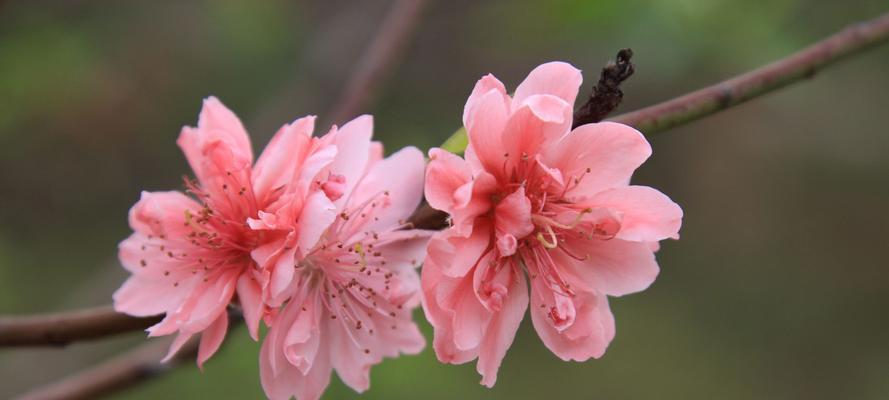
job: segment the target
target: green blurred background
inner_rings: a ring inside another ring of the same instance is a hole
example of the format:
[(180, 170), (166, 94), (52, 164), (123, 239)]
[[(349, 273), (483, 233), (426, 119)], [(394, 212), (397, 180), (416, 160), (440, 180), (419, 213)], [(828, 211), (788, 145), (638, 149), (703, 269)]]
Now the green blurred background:
[[(561, 362), (539, 342), (527, 317), (491, 391), (480, 386), (473, 365), (438, 365), (430, 348), (418, 356), (389, 360), (373, 369), (371, 388), (362, 398), (493, 399), (545, 398), (784, 399), (889, 399), (889, 271), (885, 253), (889, 240), (889, 49), (886, 45), (824, 71), (814, 79), (704, 120), (651, 137), (654, 155), (634, 180), (660, 189), (682, 205), (686, 213), (681, 241), (666, 243), (659, 255), (662, 274), (649, 291), (612, 301), (619, 332), (604, 358), (580, 364)], [(260, 148), (284, 121), (329, 110), (390, 2), (194, 1), (23, 1), (0, 1), (0, 314), (30, 313), (105, 304), (126, 275), (115, 259), (117, 243), (129, 234), (125, 215), (141, 191), (181, 188), (181, 175), (191, 173), (174, 142), (181, 126), (195, 123), (202, 97), (216, 94), (242, 117)], [(377, 136), (392, 150), (410, 144), (425, 149), (440, 143), (459, 126), (463, 104), (476, 79), (491, 71), (513, 88), (534, 66), (549, 60), (566, 60), (586, 71), (585, 94), (601, 67), (621, 47), (633, 47), (638, 71), (625, 85), (624, 111), (660, 101), (774, 60), (854, 22), (886, 11), (886, 1), (771, 0), (587, 1), (459, 1), (432, 2), (411, 44), (369, 111), (376, 115)], [(241, 328), (201, 374), (191, 363), (164, 377), (114, 396), (121, 399), (178, 398), (260, 398), (257, 347)], [(99, 343), (80, 343), (65, 349), (0, 350), (0, 398), (49, 382), (145, 340), (140, 332)], [(324, 398), (356, 398), (356, 394), (335, 379)]]

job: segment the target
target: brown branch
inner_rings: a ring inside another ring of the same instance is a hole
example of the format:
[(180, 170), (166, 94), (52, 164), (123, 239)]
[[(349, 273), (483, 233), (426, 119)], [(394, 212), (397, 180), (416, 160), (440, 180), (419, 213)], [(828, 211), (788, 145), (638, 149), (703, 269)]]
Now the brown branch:
[(77, 341), (96, 339), (122, 333), (145, 329), (161, 320), (161, 316), (138, 318), (117, 313), (110, 305), (95, 308), (41, 315), (27, 316), (6, 316), (0, 317), (0, 346), (39, 346), (43, 345), (64, 346), (72, 342)]
[(158, 339), (142, 345), (93, 367), (74, 374), (60, 381), (35, 389), (20, 396), (17, 400), (57, 400), (92, 399), (109, 394), (137, 383), (147, 380), (175, 367), (186, 360), (193, 360), (197, 353), (198, 341), (196, 336), (183, 346), (174, 358), (165, 363), (159, 362), (172, 340), (167, 339)]
[(598, 81), (586, 103), (577, 109), (574, 114), (572, 128), (582, 125), (601, 121), (614, 110), (618, 107), (623, 98), (623, 93), (620, 87), (621, 83), (630, 77), (635, 72), (635, 67), (631, 60), (633, 53), (630, 48), (620, 50), (617, 54), (616, 60), (608, 63), (602, 70)]
[(445, 212), (434, 209), (424, 202), (413, 214), (408, 221), (413, 228), (420, 229), (437, 230), (445, 228), (447, 225), (447, 215)]
[[(76, 373), (57, 382), (51, 383), (21, 395), (17, 400), (69, 400), (92, 399), (107, 395), (161, 375), (184, 363), (194, 361), (199, 349), (199, 336), (195, 336), (185, 343), (173, 357), (165, 363), (160, 362), (172, 342), (172, 338), (161, 338), (152, 340), (131, 350), (85, 370)], [(235, 309), (229, 308), (229, 334), (244, 321), (241, 312)]]
[(330, 113), (330, 117), (333, 123), (341, 123), (362, 111), (372, 99), (373, 94), (377, 92), (379, 87), (386, 78), (398, 57), (406, 48), (418, 23), (425, 4), (425, 0), (396, 0), (377, 33), (365, 51), (352, 74), (335, 106)]
[(611, 120), (633, 126), (647, 134), (652, 134), (699, 119), (804, 79), (813, 77), (817, 71), (835, 62), (867, 49), (884, 41), (889, 37), (889, 12), (871, 20), (852, 25), (800, 51), (773, 63), (725, 81), (662, 103), (617, 116)]

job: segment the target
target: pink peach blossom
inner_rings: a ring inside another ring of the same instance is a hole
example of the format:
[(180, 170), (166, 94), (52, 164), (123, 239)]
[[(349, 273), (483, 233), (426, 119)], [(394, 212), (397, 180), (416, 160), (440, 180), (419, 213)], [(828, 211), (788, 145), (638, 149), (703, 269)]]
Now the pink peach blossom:
[[(292, 224), (303, 225), (321, 238), (309, 246), (293, 245), (301, 255), (296, 259), (290, 257), (273, 272), (270, 287), (277, 287), (269, 298), (272, 304), (284, 306), (270, 322), (271, 327), (263, 343), (260, 356), (260, 368), (262, 385), (268, 398), (310, 400), (319, 398), (329, 383), (331, 372), (335, 370), (342, 381), (359, 393), (369, 388), (369, 369), (386, 357), (394, 357), (401, 353), (417, 354), (425, 345), (424, 339), (411, 318), (412, 311), (419, 306), (419, 277), (415, 269), (424, 260), (426, 243), (433, 232), (406, 228), (404, 220), (412, 214), (422, 198), (425, 160), (417, 148), (406, 148), (383, 160), (381, 145), (370, 141), (373, 126), (370, 117), (360, 117), (338, 130), (335, 126), (330, 133), (319, 139), (319, 145), (334, 144), (338, 151), (321, 170), (319, 176), (328, 178), (314, 182), (323, 194), (312, 207), (316, 215), (309, 219), (294, 220), (281, 213), (261, 215), (259, 219), (249, 221), (252, 227), (268, 232), (293, 231)], [(271, 249), (287, 248), (272, 241)]]
[[(256, 340), (260, 320), (268, 309), (265, 302), (269, 292), (277, 289), (279, 271), (269, 259), (265, 245), (281, 235), (294, 237), (294, 252), (314, 246), (321, 233), (311, 221), (320, 218), (314, 208), (316, 204), (325, 202), (325, 194), (311, 195), (313, 181), (323, 165), (335, 154), (335, 146), (324, 146), (311, 136), (315, 117), (303, 118), (282, 127), (255, 164), (248, 135), (238, 118), (217, 99), (210, 97), (204, 101), (197, 128), (184, 127), (178, 142), (198, 180), (186, 183), (194, 198), (179, 192), (143, 192), (141, 200), (130, 210), (129, 221), (134, 233), (119, 245), (119, 257), (123, 265), (132, 275), (114, 295), (115, 310), (137, 316), (166, 314), (162, 321), (148, 329), (151, 337), (179, 333), (170, 350), (170, 357), (193, 335), (202, 333), (197, 362), (201, 365), (219, 348), (228, 328), (227, 306), (236, 298), (241, 307), (251, 335)], [(271, 234), (254, 228), (254, 220), (263, 220), (271, 212), (307, 221), (288, 232)]]
[(546, 346), (561, 359), (581, 361), (602, 356), (616, 331), (607, 296), (619, 296), (644, 290), (653, 282), (659, 270), (653, 254), (659, 240), (678, 237), (683, 211), (667, 197), (651, 187), (628, 185), (632, 174), (652, 153), (645, 137), (629, 126), (608, 122), (584, 125), (571, 130), (573, 104), (582, 80), (580, 72), (567, 63), (555, 62), (537, 66), (509, 97), (503, 84), (490, 74), (479, 80), (466, 103), (463, 118), (470, 142), (464, 159), (439, 149), (431, 149), (424, 194), (432, 207), (450, 213), (452, 226), (434, 236), (428, 245), (428, 256), (422, 272), (423, 307), (435, 330), (434, 349), (442, 362), (463, 363), (478, 358), (477, 368), (486, 387), (494, 386), (498, 369), (530, 304), (533, 325)]

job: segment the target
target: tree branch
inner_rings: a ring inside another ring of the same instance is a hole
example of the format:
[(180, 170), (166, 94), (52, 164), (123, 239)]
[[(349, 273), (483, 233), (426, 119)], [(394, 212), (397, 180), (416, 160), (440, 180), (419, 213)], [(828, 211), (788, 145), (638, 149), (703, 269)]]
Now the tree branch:
[(396, 0), (377, 33), (362, 56), (346, 85), (344, 90), (330, 113), (330, 117), (333, 123), (341, 123), (353, 117), (365, 107), (388, 75), (398, 57), (405, 49), (419, 20), (425, 4), (425, 0)]
[(20, 396), (17, 400), (55, 400), (94, 399), (152, 378), (174, 368), (179, 364), (187, 360), (193, 360), (197, 353), (198, 347), (198, 337), (194, 337), (180, 349), (178, 353), (166, 363), (159, 363), (172, 341), (166, 338), (154, 340), (93, 367), (74, 374), (60, 381), (35, 389)]
[(145, 329), (155, 324), (161, 320), (162, 316), (139, 318), (116, 313), (111, 305), (95, 308), (41, 315), (27, 316), (8, 316), (0, 317), (0, 346), (39, 346), (43, 345), (64, 346), (75, 341), (90, 340), (127, 332)]
[(690, 122), (739, 104), (801, 80), (813, 77), (817, 71), (833, 63), (883, 42), (889, 37), (889, 12), (871, 20), (854, 24), (823, 40), (778, 61), (728, 80), (659, 104), (617, 116), (610, 120), (633, 126), (648, 135)]
[[(57, 382), (48, 384), (21, 395), (17, 400), (69, 400), (92, 399), (107, 395), (158, 376), (186, 362), (194, 362), (199, 349), (200, 336), (195, 336), (185, 343), (171, 359), (164, 363), (160, 361), (167, 352), (173, 338), (162, 338), (154, 339), (131, 350), (85, 370), (76, 373)], [(228, 330), (229, 334), (244, 321), (242, 315), (238, 309), (228, 308), (229, 322)]]

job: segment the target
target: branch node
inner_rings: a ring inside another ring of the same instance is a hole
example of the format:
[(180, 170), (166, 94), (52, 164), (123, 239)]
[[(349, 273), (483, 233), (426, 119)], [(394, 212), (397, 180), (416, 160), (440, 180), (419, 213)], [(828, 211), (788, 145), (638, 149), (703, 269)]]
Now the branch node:
[(602, 70), (598, 81), (586, 103), (575, 111), (572, 129), (582, 125), (601, 121), (620, 105), (624, 94), (620, 88), (621, 83), (634, 74), (635, 67), (631, 60), (633, 53), (632, 49), (626, 48), (618, 52), (615, 61), (609, 61)]

